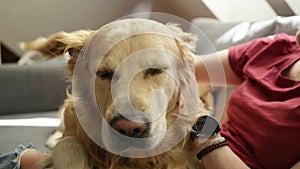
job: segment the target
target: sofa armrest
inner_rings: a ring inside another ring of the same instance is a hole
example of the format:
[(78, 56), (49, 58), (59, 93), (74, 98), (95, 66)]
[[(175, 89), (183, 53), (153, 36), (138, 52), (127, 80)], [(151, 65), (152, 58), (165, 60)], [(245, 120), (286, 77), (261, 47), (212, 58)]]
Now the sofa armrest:
[(65, 96), (67, 83), (64, 74), (64, 70), (65, 62), (47, 61), (31, 65), (25, 65), (21, 66), (16, 64), (4, 64), (0, 65), (0, 92), (1, 90), (0, 99), (0, 115), (3, 114), (19, 113), (34, 112), (52, 110), (57, 110), (62, 103)]

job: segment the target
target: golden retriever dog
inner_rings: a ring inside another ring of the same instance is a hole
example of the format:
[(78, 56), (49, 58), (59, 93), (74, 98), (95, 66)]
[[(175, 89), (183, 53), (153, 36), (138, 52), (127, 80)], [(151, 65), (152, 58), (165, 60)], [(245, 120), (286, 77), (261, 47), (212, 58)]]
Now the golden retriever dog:
[(21, 45), (24, 50), (36, 50), (48, 58), (56, 57), (68, 52), (70, 56), (68, 63), (68, 76), (72, 82), (72, 88), (64, 104), (64, 115), (63, 119), (64, 127), (63, 135), (53, 149), (51, 160), (55, 169), (92, 169), (96, 168), (123, 169), (137, 168), (150, 169), (188, 169), (201, 168), (200, 162), (188, 148), (189, 138), (191, 127), (199, 115), (208, 112), (203, 103), (199, 98), (193, 72), (192, 61), (195, 56), (192, 49), (197, 39), (190, 34), (182, 31), (176, 24), (163, 24), (154, 20), (136, 19), (124, 19), (111, 22), (97, 30), (82, 30), (69, 33), (61, 32), (45, 38), (41, 38)]

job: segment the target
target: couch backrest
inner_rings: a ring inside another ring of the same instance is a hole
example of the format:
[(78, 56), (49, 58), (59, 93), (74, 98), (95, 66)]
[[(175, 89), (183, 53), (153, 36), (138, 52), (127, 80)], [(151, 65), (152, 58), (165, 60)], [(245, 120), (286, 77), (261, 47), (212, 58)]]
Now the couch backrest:
[(4, 64), (0, 65), (0, 114), (22, 113), (42, 111), (55, 110), (62, 104), (65, 97), (67, 82), (64, 76), (64, 72), (65, 62), (47, 61), (46, 62), (38, 63), (34, 65), (23, 65), (23, 66), (15, 64)]

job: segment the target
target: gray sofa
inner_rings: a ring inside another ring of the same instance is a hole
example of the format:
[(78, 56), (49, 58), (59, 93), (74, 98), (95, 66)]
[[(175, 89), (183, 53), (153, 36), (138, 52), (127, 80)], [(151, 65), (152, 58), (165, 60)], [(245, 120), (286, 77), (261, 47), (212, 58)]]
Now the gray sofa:
[(55, 127), (35, 127), (34, 124), (27, 126), (10, 126), (11, 124), (5, 126), (4, 120), (14, 120), (40, 118), (60, 118), (57, 112), (65, 97), (65, 93), (67, 82), (64, 76), (64, 70), (65, 64), (62, 59), (56, 59), (29, 65), (5, 64), (0, 65), (0, 92), (1, 90), (0, 99), (0, 131), (1, 135), (0, 140), (0, 152), (5, 152), (14, 150), (19, 144), (26, 144), (24, 145), (32, 144), (39, 149), (46, 151), (45, 142), (50, 133), (53, 132)]
[[(65, 97), (65, 91), (67, 84), (64, 74), (64, 70), (65, 62), (58, 59), (43, 62), (28, 66), (21, 66), (13, 64), (7, 64), (0, 65), (0, 119), (17, 119), (24, 118), (53, 117), (58, 118), (57, 112)], [(262, 21), (237, 23), (223, 23), (214, 19), (204, 18), (196, 18), (192, 21), (194, 26), (190, 31), (193, 32), (195, 28), (200, 29), (204, 35), (199, 37), (199, 41), (197, 45), (197, 54), (203, 54), (214, 51), (215, 49), (219, 50), (237, 44), (259, 37), (270, 35), (281, 32), (285, 32), (291, 34), (295, 34), (297, 28), (300, 24), (300, 16), (284, 18), (280, 17)], [(0, 152), (11, 151), (20, 144), (26, 144), (33, 143), (39, 150), (49, 151), (44, 145), (50, 133), (54, 131), (55, 127), (46, 127), (0, 126)], [(226, 99), (234, 89), (226, 90), (229, 88), (213, 88), (214, 98), (215, 112), (219, 112), (220, 116), (224, 111), (224, 106)], [(205, 43), (208, 39), (211, 45)]]

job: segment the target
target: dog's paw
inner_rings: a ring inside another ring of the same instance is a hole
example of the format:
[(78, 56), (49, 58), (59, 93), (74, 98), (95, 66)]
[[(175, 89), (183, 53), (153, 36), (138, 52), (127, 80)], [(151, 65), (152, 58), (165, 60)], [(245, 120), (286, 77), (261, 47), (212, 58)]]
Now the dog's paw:
[(57, 130), (52, 134), (51, 134), (46, 142), (46, 147), (47, 147), (52, 150), (56, 145), (60, 137), (61, 139), (62, 135), (62, 132), (58, 130)]
[(68, 136), (59, 141), (56, 145), (54, 149), (52, 154), (53, 166), (56, 169), (87, 169), (88, 164), (87, 163), (87, 153), (85, 149), (81, 143), (76, 137)]

